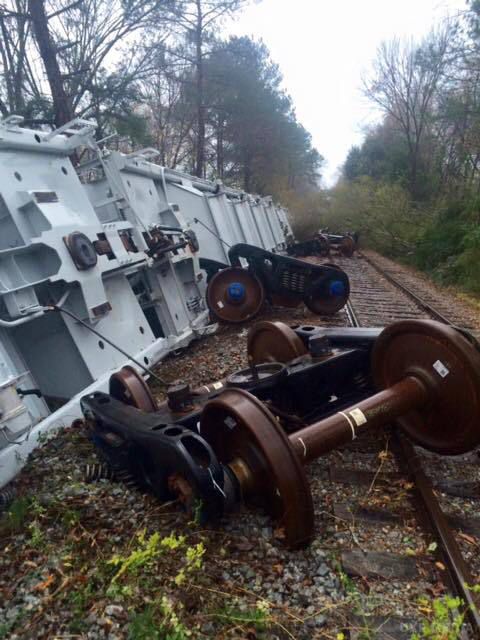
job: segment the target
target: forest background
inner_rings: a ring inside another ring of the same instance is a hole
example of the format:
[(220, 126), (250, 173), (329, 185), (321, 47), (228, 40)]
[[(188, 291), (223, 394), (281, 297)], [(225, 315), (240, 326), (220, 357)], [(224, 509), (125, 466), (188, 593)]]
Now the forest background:
[(24, 115), (27, 126), (61, 126), (75, 117), (97, 119), (99, 138), (119, 133), (107, 143), (127, 151), (151, 145), (159, 151), (158, 163), (203, 177), (218, 178), (230, 185), (261, 194), (270, 194), (290, 208), (296, 236), (307, 237), (322, 227), (360, 231), (362, 244), (425, 269), (441, 282), (480, 294), (480, 0), (469, 0), (462, 14), (439, 25), (421, 42), (395, 40), (381, 44), (368, 76), (358, 81), (379, 117), (377, 124), (367, 130), (363, 144), (350, 149), (337, 184), (328, 190), (321, 187), (322, 155), (313, 147), (310, 135), (296, 118), (294, 105), (283, 86), (281, 73), (264, 44), (249, 37), (224, 37), (225, 26), (250, 0), (5, 0), (0, 3), (0, 116)]

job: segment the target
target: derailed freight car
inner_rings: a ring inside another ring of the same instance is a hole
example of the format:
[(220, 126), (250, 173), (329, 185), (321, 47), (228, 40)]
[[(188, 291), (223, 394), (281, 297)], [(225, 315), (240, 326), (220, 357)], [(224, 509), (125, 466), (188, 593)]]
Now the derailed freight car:
[[(23, 128), (21, 118), (14, 115), (0, 122), (0, 174), (2, 179), (0, 214), (0, 488), (13, 477), (42, 433), (71, 423), (80, 413), (79, 398), (87, 392), (106, 389), (111, 372), (126, 364), (147, 368), (210, 329), (205, 301), (205, 275), (199, 267), (199, 257), (225, 260), (227, 245), (245, 241), (272, 251), (285, 247), (286, 213), (270, 202), (151, 163), (151, 150), (128, 155), (99, 149), (95, 142), (96, 123), (79, 119), (51, 132)], [(93, 159), (75, 169), (70, 158), (78, 149), (91, 147)]]

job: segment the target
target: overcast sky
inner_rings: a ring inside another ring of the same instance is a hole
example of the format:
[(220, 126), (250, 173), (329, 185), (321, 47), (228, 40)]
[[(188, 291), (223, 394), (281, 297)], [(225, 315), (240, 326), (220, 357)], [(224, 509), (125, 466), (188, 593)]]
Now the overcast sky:
[(364, 126), (378, 117), (360, 92), (361, 78), (369, 69), (377, 48), (381, 41), (397, 36), (419, 38), (448, 15), (456, 15), (465, 8), (465, 0), (294, 0), (263, 0), (246, 9), (228, 29), (231, 33), (262, 38), (270, 50), (273, 60), (280, 66), (284, 79), (284, 87), (293, 99), (299, 120), (313, 136), (314, 145), (325, 158), (324, 185), (331, 185), (350, 147), (362, 141)]

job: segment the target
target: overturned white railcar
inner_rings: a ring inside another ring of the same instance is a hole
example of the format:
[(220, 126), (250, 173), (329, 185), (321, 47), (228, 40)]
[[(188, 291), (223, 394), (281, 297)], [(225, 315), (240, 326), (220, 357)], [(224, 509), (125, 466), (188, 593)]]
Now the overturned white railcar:
[[(149, 368), (171, 351), (187, 345), (192, 339), (212, 330), (205, 304), (205, 275), (198, 266), (200, 257), (227, 263), (228, 247), (243, 241), (270, 250), (284, 249), (286, 236), (291, 233), (285, 209), (275, 206), (270, 198), (259, 198), (159, 166), (152, 161), (156, 151), (150, 149), (127, 155), (99, 148), (95, 142), (95, 122), (78, 120), (51, 132), (23, 128), (21, 118), (13, 115), (0, 124), (0, 488), (12, 478), (36, 444), (41, 433), (70, 423), (80, 415), (79, 398), (87, 392), (106, 389), (111, 372), (126, 364)], [(72, 164), (70, 157), (90, 148), (90, 161)]]

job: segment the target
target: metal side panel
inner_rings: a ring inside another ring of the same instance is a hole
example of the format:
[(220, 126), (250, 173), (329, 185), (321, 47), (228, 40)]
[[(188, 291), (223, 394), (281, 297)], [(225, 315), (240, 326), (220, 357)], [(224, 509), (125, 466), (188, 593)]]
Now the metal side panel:
[(267, 218), (270, 224), (277, 248), (280, 248), (284, 246), (285, 238), (281, 228), (279, 220), (274, 206), (271, 200), (266, 207)]
[(49, 313), (26, 324), (19, 326), (11, 332), (16, 345), (44, 396), (57, 399), (68, 399), (93, 382), (94, 377), (87, 367), (87, 360), (72, 338), (65, 324), (64, 319), (60, 314)]
[(278, 210), (279, 216), (282, 221), (283, 219), (283, 222), (287, 230), (287, 234), (293, 236), (293, 233), (292, 228), (289, 221), (289, 215), (287, 210), (283, 207), (280, 207), (276, 210)]
[[(0, 327), (0, 366), (3, 363), (8, 371), (12, 373), (14, 377), (18, 379), (19, 386), (24, 389), (38, 388), (37, 382), (28, 367), (26, 362), (17, 348), (10, 331)], [(43, 398), (39, 398), (34, 395), (29, 395), (24, 398), (24, 403), (33, 419), (36, 422), (48, 416), (50, 412), (46, 403)]]
[(228, 216), (230, 220), (231, 225), (234, 230), (234, 234), (236, 239), (236, 242), (241, 243), (249, 243), (245, 234), (242, 226), (239, 219), (235, 204), (232, 200), (227, 200), (227, 206)]
[(245, 236), (245, 241), (253, 246), (262, 247), (262, 241), (256, 224), (254, 220), (250, 205), (245, 198), (244, 200), (232, 201), (232, 204), (235, 209), (239, 223)]
[(272, 232), (268, 223), (265, 211), (263, 205), (260, 203), (252, 203), (252, 212), (257, 224), (260, 234), (262, 241), (263, 248), (270, 251), (275, 247), (275, 241)]
[[(106, 371), (87, 387), (83, 389), (59, 409), (40, 422), (34, 425), (19, 443), (0, 450), (0, 488), (9, 483), (26, 463), (28, 455), (40, 444), (39, 437), (48, 434), (52, 436), (61, 428), (69, 427), (75, 419), (83, 417), (80, 408), (80, 401), (83, 396), (96, 391), (108, 392), (109, 376), (118, 369), (116, 367)], [(180, 336), (157, 340), (144, 349), (133, 354), (136, 360), (147, 363), (151, 366), (162, 360), (171, 350), (186, 347), (194, 339), (206, 331), (206, 326), (197, 330), (189, 328)], [(124, 359), (119, 366), (130, 365), (136, 367), (131, 361)], [(206, 317), (199, 318), (199, 323), (204, 322)]]
[(217, 195), (205, 195), (206, 199), (220, 236), (230, 247), (240, 242), (240, 234), (236, 233), (236, 230), (232, 223), (232, 220), (230, 214), (230, 208), (225, 194), (221, 193)]
[[(206, 199), (203, 193), (195, 189), (180, 185), (168, 183), (167, 189), (170, 201), (178, 204), (183, 215), (197, 235), (200, 247), (198, 256), (211, 259), (224, 263), (228, 263), (228, 247), (224, 245), (217, 236), (222, 237), (220, 231), (217, 227), (210, 208)], [(204, 224), (195, 224), (194, 219), (198, 219)], [(208, 227), (211, 231), (208, 230), (204, 227)]]

